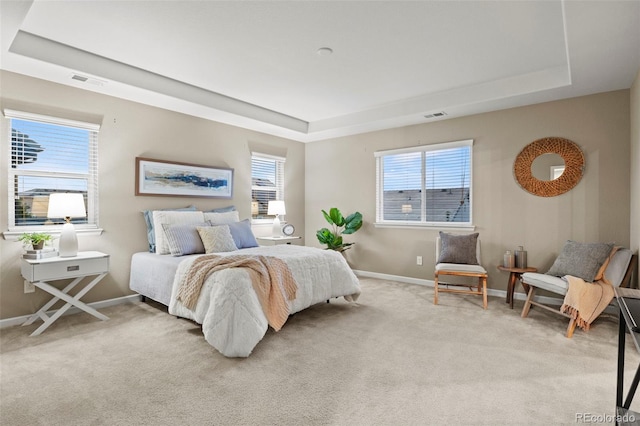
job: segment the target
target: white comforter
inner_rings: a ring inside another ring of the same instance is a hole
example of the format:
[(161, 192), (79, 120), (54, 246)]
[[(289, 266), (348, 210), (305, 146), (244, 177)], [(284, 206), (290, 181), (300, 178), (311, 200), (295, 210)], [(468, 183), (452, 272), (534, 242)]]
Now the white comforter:
[[(268, 323), (253, 287), (248, 272), (243, 268), (232, 268), (215, 272), (205, 281), (195, 310), (189, 310), (176, 299), (178, 287), (184, 275), (197, 256), (190, 256), (178, 265), (173, 285), (169, 313), (190, 319), (202, 325), (203, 331), (206, 341), (226, 357), (247, 357), (265, 334), (268, 327)], [(360, 293), (360, 286), (357, 278), (346, 262), (342, 255), (334, 251), (295, 245), (278, 245), (266, 247), (259, 247), (224, 253), (216, 253), (220, 255), (243, 254), (255, 254), (279, 257), (287, 263), (298, 285), (296, 298), (291, 302), (290, 313), (298, 312), (314, 304), (336, 297), (344, 296), (348, 301), (355, 301)]]

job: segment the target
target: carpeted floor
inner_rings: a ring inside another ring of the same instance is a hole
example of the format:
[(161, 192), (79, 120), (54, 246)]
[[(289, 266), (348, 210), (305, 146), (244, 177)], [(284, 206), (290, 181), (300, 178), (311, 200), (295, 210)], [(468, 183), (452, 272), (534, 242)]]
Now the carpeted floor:
[[(577, 424), (580, 416), (612, 416), (615, 406), (617, 338), (617, 316), (607, 315), (598, 319), (588, 333), (577, 330), (573, 339), (564, 338), (565, 319), (534, 308), (527, 319), (520, 318), (521, 302), (511, 311), (502, 299), (490, 298), (488, 311), (482, 311), (480, 297), (443, 294), (439, 306), (432, 305), (433, 288), (362, 278), (363, 294), (356, 305), (339, 300), (314, 306), (291, 317), (280, 333), (270, 330), (248, 359), (227, 359), (206, 343), (197, 324), (170, 316), (159, 306), (141, 303), (114, 306), (101, 310), (112, 319), (102, 322), (84, 313), (63, 317), (38, 338), (27, 336), (38, 324), (0, 330), (0, 424), (5, 425), (396, 425), (459, 424), (464, 425)], [(640, 359), (631, 344), (627, 348), (627, 378), (629, 382)]]

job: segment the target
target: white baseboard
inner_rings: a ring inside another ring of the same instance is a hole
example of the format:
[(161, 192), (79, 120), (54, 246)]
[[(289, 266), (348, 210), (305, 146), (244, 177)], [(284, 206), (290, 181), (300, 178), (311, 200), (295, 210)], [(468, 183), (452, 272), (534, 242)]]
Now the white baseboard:
[[(140, 299), (140, 295), (135, 294), (133, 295), (125, 296), (117, 298), (94, 302), (86, 304), (96, 309), (99, 309), (124, 303), (131, 303)], [(0, 320), (0, 329), (3, 328), (23, 324), (32, 314), (28, 315)], [(75, 307), (72, 307), (65, 312), (63, 316), (77, 313), (84, 312)], [(50, 316), (58, 310), (47, 311), (47, 315)]]
[[(431, 280), (409, 277), (387, 274), (358, 270), (354, 270), (354, 272), (357, 276), (382, 279), (384, 280), (395, 281), (412, 284), (434, 287), (434, 281)], [(543, 296), (535, 296), (534, 300), (540, 303), (551, 305), (562, 305), (564, 299), (560, 298)], [(488, 288), (487, 295), (506, 298), (506, 290), (500, 290)], [(514, 292), (514, 300), (526, 300), (526, 294), (524, 293)]]

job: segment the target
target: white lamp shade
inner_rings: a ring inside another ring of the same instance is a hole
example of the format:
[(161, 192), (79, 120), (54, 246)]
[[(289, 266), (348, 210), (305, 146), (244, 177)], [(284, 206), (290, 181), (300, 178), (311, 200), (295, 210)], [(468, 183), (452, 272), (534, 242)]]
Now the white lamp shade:
[(53, 193), (49, 195), (48, 213), (48, 217), (52, 218), (67, 217), (86, 217), (86, 212), (83, 194), (79, 193)]
[(268, 206), (268, 215), (284, 215), (286, 214), (286, 210), (284, 201), (269, 201)]

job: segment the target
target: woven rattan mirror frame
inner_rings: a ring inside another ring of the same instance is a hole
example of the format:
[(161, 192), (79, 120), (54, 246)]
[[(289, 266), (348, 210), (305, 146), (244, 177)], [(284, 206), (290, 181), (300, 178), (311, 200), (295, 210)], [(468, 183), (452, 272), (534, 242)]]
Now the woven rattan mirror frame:
[[(582, 177), (584, 170), (585, 161), (583, 153), (577, 144), (570, 140), (557, 137), (549, 137), (536, 140), (529, 144), (519, 153), (514, 162), (514, 175), (516, 180), (525, 191), (538, 196), (551, 197), (562, 194), (570, 190), (578, 184)], [(534, 160), (539, 156), (548, 153), (559, 154), (563, 158), (565, 165), (565, 169), (561, 176), (554, 180), (546, 181), (540, 180), (533, 176), (531, 167)]]

